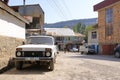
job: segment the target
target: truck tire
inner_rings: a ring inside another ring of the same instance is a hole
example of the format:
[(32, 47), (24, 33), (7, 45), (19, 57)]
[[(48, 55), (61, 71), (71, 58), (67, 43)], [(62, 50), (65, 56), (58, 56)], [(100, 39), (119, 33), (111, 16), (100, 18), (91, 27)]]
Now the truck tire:
[(16, 61), (15, 64), (15, 66), (17, 70), (21, 70), (23, 66), (23, 62), (21, 61)]
[(57, 58), (56, 54), (54, 58), (54, 63), (56, 63), (56, 56)]
[(50, 61), (50, 63), (49, 70), (52, 71), (54, 70), (54, 60)]
[(82, 56), (84, 53), (85, 52), (81, 52)]

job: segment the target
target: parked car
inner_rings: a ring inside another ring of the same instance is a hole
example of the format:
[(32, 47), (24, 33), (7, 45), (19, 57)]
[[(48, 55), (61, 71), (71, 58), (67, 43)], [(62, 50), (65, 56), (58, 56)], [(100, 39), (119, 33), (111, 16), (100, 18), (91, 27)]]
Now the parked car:
[(120, 44), (118, 45), (114, 48), (114, 56), (118, 58), (120, 57)]
[(21, 68), (22, 70), (23, 64), (28, 63), (32, 63), (48, 65), (48, 69), (52, 71), (53, 69), (54, 71), (54, 64), (56, 60), (57, 53), (58, 51), (54, 41), (55, 41), (53, 37), (49, 36), (32, 36), (27, 39), (27, 44), (20, 46), (19, 45), (16, 49), (16, 57), (14, 58), (15, 62), (15, 65), (16, 69), (20, 70)]
[(76, 47), (72, 47), (74, 48), (70, 49), (70, 51), (74, 52), (78, 52), (78, 49)]
[(81, 54), (96, 54), (95, 49), (92, 49), (91, 46), (86, 45), (82, 45), (81, 44), (80, 49)]

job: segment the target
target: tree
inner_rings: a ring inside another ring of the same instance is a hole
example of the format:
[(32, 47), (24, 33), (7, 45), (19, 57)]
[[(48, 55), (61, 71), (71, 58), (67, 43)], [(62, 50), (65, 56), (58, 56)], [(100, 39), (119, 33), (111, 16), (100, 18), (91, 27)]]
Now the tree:
[(93, 30), (94, 29), (93, 26), (87, 26), (85, 29), (84, 36), (85, 34), (85, 38), (84, 38), (87, 43), (88, 36), (88, 32), (89, 30)]
[(79, 21), (79, 23), (73, 26), (73, 31), (79, 33), (84, 34), (84, 32), (86, 27), (83, 23), (82, 25)]

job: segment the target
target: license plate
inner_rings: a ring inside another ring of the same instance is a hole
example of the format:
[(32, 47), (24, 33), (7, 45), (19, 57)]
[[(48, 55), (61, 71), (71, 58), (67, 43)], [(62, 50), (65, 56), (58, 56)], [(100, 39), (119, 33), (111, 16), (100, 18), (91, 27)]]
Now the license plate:
[(25, 58), (25, 60), (30, 60), (35, 61), (40, 59), (38, 58)]

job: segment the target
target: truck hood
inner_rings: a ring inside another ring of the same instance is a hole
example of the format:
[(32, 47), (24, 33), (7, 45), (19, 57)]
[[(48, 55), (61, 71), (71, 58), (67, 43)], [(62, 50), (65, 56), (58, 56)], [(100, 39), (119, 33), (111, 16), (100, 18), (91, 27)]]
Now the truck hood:
[(53, 49), (55, 45), (48, 45), (36, 44), (30, 44), (26, 45), (19, 46), (16, 48), (22, 48), (22, 51), (45, 51), (45, 48), (49, 48)]

